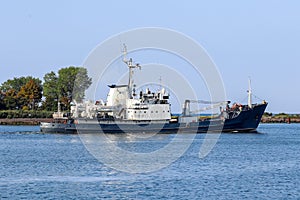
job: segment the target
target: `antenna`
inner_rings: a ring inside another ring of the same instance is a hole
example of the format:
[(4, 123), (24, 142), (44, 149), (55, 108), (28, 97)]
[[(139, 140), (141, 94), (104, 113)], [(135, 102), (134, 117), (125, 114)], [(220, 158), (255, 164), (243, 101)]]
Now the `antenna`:
[(127, 64), (128, 62), (127, 57), (126, 59), (127, 55), (127, 48), (125, 44), (123, 42), (123, 51), (122, 49), (123, 55), (123, 62)]
[(249, 76), (248, 81), (248, 86), (249, 88), (247, 92), (248, 92), (248, 104), (249, 108), (252, 108), (252, 93), (251, 84), (251, 80)]
[(128, 84), (129, 98), (133, 98), (132, 94), (133, 86), (133, 70), (134, 68), (138, 68), (141, 69), (141, 67), (138, 63), (134, 65), (133, 62), (132, 58), (131, 57), (128, 61), (127, 58), (127, 48), (125, 44), (123, 44), (124, 48), (123, 46), (123, 62), (128, 66), (129, 70), (129, 77)]
[(160, 90), (162, 87), (162, 79), (161, 75), (159, 79), (160, 83)]

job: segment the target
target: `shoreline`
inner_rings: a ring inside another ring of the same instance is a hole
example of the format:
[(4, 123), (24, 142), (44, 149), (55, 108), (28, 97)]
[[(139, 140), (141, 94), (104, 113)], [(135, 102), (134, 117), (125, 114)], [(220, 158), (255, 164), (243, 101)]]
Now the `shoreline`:
[(51, 122), (54, 120), (51, 118), (14, 118), (10, 119), (6, 118), (0, 118), (0, 125), (38, 125), (42, 122)]
[[(0, 125), (38, 125), (42, 122), (52, 122), (53, 120), (53, 118), (14, 118), (10, 119), (6, 118), (0, 118)], [(300, 117), (277, 117), (263, 116), (261, 120), (261, 123), (300, 123)]]
[(263, 116), (261, 120), (261, 123), (289, 123), (287, 124), (292, 123), (300, 123), (300, 117), (273, 117), (267, 116), (269, 117)]

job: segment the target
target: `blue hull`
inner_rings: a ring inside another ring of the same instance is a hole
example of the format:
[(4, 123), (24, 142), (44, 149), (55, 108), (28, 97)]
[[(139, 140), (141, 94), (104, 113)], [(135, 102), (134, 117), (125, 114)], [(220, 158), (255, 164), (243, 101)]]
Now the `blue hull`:
[[(256, 130), (260, 122), (262, 116), (266, 108), (267, 104), (259, 104), (250, 109), (239, 112), (238, 115), (225, 120), (220, 117), (197, 122), (185, 123), (138, 123), (140, 122), (132, 123), (134, 122), (126, 123), (119, 123), (116, 121), (99, 121), (94, 120), (92, 124), (90, 121), (82, 121), (77, 124), (76, 127), (68, 128), (64, 131), (73, 132), (71, 131), (82, 133), (99, 133), (99, 132), (111, 134), (130, 133), (195, 133), (218, 132), (252, 132)], [(237, 113), (230, 113), (229, 111), (229, 115), (235, 114)]]
[(198, 133), (205, 132), (221, 131), (224, 132), (255, 132), (261, 120), (263, 114), (267, 106), (267, 104), (260, 104), (255, 106), (254, 105), (253, 109), (242, 111), (235, 117), (228, 119), (224, 120), (220, 119), (215, 119), (202, 122), (195, 123), (194, 126), (198, 126), (197, 131)]
[(265, 110), (267, 106), (267, 104), (258, 104), (260, 105), (256, 105), (253, 109), (245, 111), (242, 111), (236, 118), (225, 120), (223, 131), (225, 132), (229, 132), (240, 131), (238, 132), (247, 131), (255, 131), (257, 128), (260, 122)]

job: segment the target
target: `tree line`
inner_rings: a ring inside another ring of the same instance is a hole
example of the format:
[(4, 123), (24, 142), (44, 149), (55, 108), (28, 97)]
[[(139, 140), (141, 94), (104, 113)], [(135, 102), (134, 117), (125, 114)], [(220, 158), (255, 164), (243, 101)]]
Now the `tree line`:
[(87, 72), (87, 68), (70, 66), (59, 70), (58, 73), (52, 71), (44, 75), (43, 80), (31, 76), (23, 77), (16, 77), (12, 79), (9, 79), (0, 85), (0, 110), (34, 110), (55, 111), (59, 102), (63, 110), (69, 110), (70, 104), (73, 100), (80, 102), (84, 97), (85, 90), (91, 85), (92, 81)]

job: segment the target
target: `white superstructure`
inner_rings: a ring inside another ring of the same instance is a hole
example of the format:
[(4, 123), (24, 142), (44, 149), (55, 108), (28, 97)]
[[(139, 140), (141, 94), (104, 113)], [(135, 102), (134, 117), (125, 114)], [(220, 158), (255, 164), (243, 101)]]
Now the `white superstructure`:
[(71, 113), (74, 118), (90, 118), (88, 119), (98, 118), (99, 120), (103, 119), (103, 121), (111, 119), (113, 120), (136, 121), (150, 121), (165, 122), (171, 120), (171, 114), (169, 101), (169, 95), (163, 87), (158, 91), (152, 92), (148, 89), (145, 91), (140, 91), (137, 95), (133, 79), (133, 69), (141, 69), (141, 66), (138, 64), (134, 64), (131, 58), (128, 61), (126, 58), (127, 51), (126, 50), (126, 46), (124, 46), (124, 57), (123, 62), (128, 66), (129, 72), (129, 78), (128, 85), (110, 85), (109, 87), (110, 89), (105, 102), (101, 100), (95, 103), (91, 103), (90, 101), (82, 103), (76, 103), (76, 101), (72, 107), (71, 105)]

